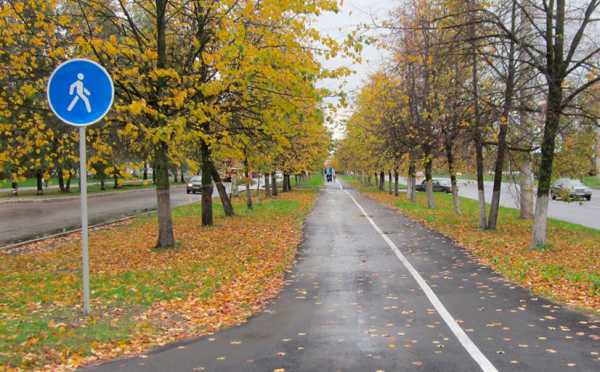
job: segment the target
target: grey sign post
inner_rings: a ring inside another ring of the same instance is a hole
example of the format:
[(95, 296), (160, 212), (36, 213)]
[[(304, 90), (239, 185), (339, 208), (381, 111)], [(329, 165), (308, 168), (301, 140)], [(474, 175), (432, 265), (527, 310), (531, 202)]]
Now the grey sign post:
[(83, 308), (84, 314), (89, 314), (90, 310), (89, 250), (87, 193), (86, 127), (99, 121), (110, 111), (114, 98), (114, 87), (112, 79), (106, 70), (96, 62), (85, 59), (73, 59), (63, 63), (56, 68), (49, 79), (47, 89), (47, 97), (50, 108), (59, 119), (65, 123), (79, 128), (80, 140), (79, 146), (80, 156), (80, 180), (81, 224)]

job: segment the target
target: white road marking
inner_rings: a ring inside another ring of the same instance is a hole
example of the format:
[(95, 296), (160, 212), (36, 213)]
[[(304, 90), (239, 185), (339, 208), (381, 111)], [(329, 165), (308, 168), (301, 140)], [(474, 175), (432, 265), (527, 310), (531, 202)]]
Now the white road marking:
[(353, 196), (348, 191), (344, 191), (353, 201), (370, 223), (392, 250), (397, 257), (410, 273), (421, 288), (438, 313), (445, 322), (461, 344), (470, 355), (475, 362), (479, 365), (482, 371), (489, 372), (495, 372), (499, 371), (494, 366), (467, 335), (445, 307), (440, 300), (420, 274), (412, 265), (403, 254), (391, 239), (383, 233), (383, 232)]

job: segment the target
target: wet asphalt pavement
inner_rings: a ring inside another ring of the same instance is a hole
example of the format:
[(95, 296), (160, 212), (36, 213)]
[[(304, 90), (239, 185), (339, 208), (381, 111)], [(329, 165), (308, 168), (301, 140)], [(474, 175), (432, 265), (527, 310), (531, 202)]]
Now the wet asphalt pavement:
[(352, 191), (348, 193), (335, 184), (330, 184), (322, 192), (315, 209), (306, 222), (304, 243), (298, 254), (296, 265), (279, 297), (262, 313), (255, 316), (246, 324), (213, 335), (168, 346), (139, 357), (119, 360), (89, 368), (90, 371), (415, 371), (481, 371), (473, 351), (469, 352), (448, 325), (448, 320), (440, 314), (407, 268), (353, 202), (352, 195), (387, 237), (416, 269), (451, 317), (450, 323), (455, 322), (490, 364), (489, 371), (600, 371), (600, 323), (535, 296), (503, 279), (492, 271), (478, 264), (446, 238), (430, 231), (393, 211)]

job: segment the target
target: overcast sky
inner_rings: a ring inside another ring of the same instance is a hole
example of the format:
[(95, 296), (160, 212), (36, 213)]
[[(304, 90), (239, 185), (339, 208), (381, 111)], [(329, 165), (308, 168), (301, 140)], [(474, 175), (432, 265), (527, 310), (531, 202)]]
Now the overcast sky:
[[(326, 13), (319, 17), (317, 25), (318, 29), (324, 34), (334, 37), (340, 41), (344, 40), (346, 35), (362, 24), (373, 24), (372, 18), (386, 18), (389, 13), (398, 3), (396, 0), (344, 0), (343, 5), (340, 12), (336, 14), (332, 13)], [(333, 81), (324, 81), (322, 85), (334, 89), (340, 86), (339, 84), (343, 83), (344, 91), (351, 96), (359, 89), (369, 75), (377, 70), (386, 57), (386, 52), (374, 46), (367, 46), (363, 52), (363, 60), (361, 64), (352, 64), (349, 60), (338, 59), (324, 62), (326, 67), (330, 67), (347, 66), (356, 72), (353, 75), (345, 79), (345, 82)], [(351, 107), (345, 112), (341, 114), (339, 120), (343, 120), (350, 113)], [(335, 131), (335, 136), (340, 137), (343, 131), (338, 127)]]

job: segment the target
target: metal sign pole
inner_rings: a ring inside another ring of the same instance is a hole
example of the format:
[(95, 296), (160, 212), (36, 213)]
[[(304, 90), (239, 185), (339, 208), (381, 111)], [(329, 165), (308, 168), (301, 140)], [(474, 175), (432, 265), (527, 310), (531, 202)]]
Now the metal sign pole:
[(83, 314), (88, 315), (90, 311), (89, 254), (88, 241), (87, 175), (86, 152), (86, 131), (85, 127), (98, 122), (109, 112), (114, 100), (114, 85), (112, 79), (106, 69), (96, 62), (86, 59), (76, 58), (61, 63), (52, 73), (48, 81), (47, 90), (47, 98), (49, 107), (58, 118), (66, 124), (79, 127), (80, 141), (80, 179), (81, 233), (83, 297)]
[(90, 299), (89, 276), (89, 261), (88, 238), (88, 222), (87, 199), (87, 192), (86, 147), (86, 127), (79, 127), (80, 137), (80, 189), (81, 211), (81, 233), (82, 255), (82, 266), (83, 288), (83, 312), (87, 315), (90, 311)]

